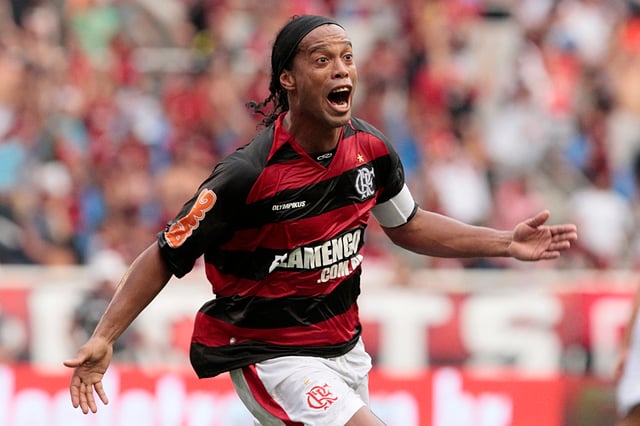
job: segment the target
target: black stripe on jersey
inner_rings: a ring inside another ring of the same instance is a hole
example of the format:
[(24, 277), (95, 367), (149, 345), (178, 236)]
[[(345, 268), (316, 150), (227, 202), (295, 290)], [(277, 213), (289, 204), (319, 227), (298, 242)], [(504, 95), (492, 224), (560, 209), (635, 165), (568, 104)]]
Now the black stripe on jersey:
[[(269, 270), (276, 257), (291, 253), (294, 249), (299, 249), (301, 256), (308, 256), (304, 249), (309, 248), (315, 249), (324, 244), (326, 241), (308, 243), (302, 246), (285, 251), (268, 249), (261, 247), (252, 251), (228, 250), (219, 250), (206, 254), (206, 262), (212, 264), (223, 274), (230, 274), (242, 278), (258, 281), (264, 279), (269, 274)], [(298, 268), (287, 266), (287, 271), (302, 271), (319, 270), (330, 265), (310, 259), (314, 262), (308, 262), (309, 267)], [(358, 253), (364, 244), (364, 239), (360, 238), (358, 242), (358, 246), (345, 256), (337, 258), (335, 263), (348, 260)], [(359, 228), (362, 236), (366, 227), (362, 226), (357, 228), (347, 230), (331, 238), (330, 241), (337, 240), (341, 240), (345, 235), (355, 233)]]
[[(310, 297), (296, 296), (278, 298), (250, 297), (240, 297), (236, 296), (217, 298), (210, 301), (203, 305), (199, 311), (209, 316), (241, 328), (262, 329), (272, 329), (310, 325), (325, 321), (348, 311), (356, 301), (360, 291), (360, 270), (344, 281), (332, 292), (328, 294)], [(247, 311), (251, 311), (251, 316), (244, 316)]]
[(387, 144), (389, 144), (388, 138), (378, 129), (369, 123), (361, 119), (352, 116), (351, 122), (352, 126), (346, 126), (344, 137), (345, 139), (350, 136), (360, 131), (370, 134), (383, 141)]
[[(346, 206), (361, 203), (375, 196), (374, 194), (363, 199), (361, 195), (355, 189), (357, 176), (360, 170), (364, 168), (375, 169), (381, 167), (389, 167), (389, 156), (383, 156), (335, 177), (299, 188), (288, 189), (277, 192), (273, 197), (261, 200), (248, 205), (252, 215), (246, 222), (242, 224), (244, 228), (257, 228), (270, 223), (292, 220), (297, 220), (322, 214)], [(299, 203), (305, 201), (304, 208), (275, 209), (274, 206)], [(374, 181), (377, 189), (381, 184), (377, 176)]]
[(267, 163), (267, 167), (275, 164), (288, 162), (299, 158), (302, 156), (298, 152), (294, 150), (292, 146), (288, 143), (286, 143), (281, 146)]
[(320, 346), (285, 346), (253, 341), (246, 342), (220, 347), (211, 347), (198, 343), (191, 343), (190, 352), (190, 361), (199, 378), (214, 377), (224, 372), (254, 364), (265, 360), (283, 356), (304, 356), (330, 358), (343, 355), (351, 350), (356, 344), (361, 334), (361, 325), (354, 330), (354, 336), (348, 341), (340, 344)]

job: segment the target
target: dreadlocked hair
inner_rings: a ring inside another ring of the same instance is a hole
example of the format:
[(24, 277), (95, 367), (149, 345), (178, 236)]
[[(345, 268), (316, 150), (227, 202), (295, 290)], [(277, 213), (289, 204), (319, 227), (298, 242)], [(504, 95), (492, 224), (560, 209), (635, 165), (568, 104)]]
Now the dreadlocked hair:
[[(277, 118), (281, 113), (289, 110), (287, 94), (285, 90), (280, 84), (277, 76), (272, 73), (271, 81), (269, 87), (270, 95), (261, 102), (251, 101), (246, 104), (247, 108), (251, 110), (253, 113), (258, 114), (264, 117), (261, 121), (261, 126), (268, 127), (275, 122)], [(274, 103), (271, 112), (265, 112), (265, 109), (269, 103)]]
[[(279, 115), (284, 112), (289, 110), (289, 105), (286, 91), (282, 86), (279, 81), (281, 73), (286, 69), (291, 69), (293, 59), (296, 53), (298, 45), (305, 36), (311, 31), (321, 25), (330, 24), (334, 24), (339, 26), (339, 24), (329, 18), (313, 15), (297, 15), (292, 17), (289, 21), (278, 33), (272, 47), (271, 62), (271, 79), (269, 87), (270, 95), (261, 102), (251, 101), (246, 106), (254, 112), (263, 116), (262, 125), (268, 127), (274, 123)], [(273, 108), (270, 113), (264, 110), (269, 103), (273, 103)]]

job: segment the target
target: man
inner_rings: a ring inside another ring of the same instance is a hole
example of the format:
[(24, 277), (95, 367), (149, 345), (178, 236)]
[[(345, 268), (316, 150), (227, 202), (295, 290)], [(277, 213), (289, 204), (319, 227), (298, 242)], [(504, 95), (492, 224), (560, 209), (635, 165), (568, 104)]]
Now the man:
[(640, 426), (640, 328), (638, 324), (640, 317), (638, 314), (640, 307), (640, 289), (638, 289), (633, 298), (631, 310), (624, 332), (614, 375), (617, 384), (616, 395), (618, 412), (620, 417), (617, 426)]
[(247, 145), (223, 160), (152, 245), (133, 262), (91, 338), (66, 365), (74, 369), (70, 387), (72, 403), (86, 413), (97, 409), (93, 390), (105, 404), (108, 400), (101, 381), (110, 361), (113, 343), (133, 320), (161, 290), (172, 275), (180, 277), (190, 271), (199, 256), (204, 255), (207, 274), (217, 298), (206, 303), (197, 314), (191, 346), (191, 362), (199, 377), (210, 377), (229, 371), (238, 394), (260, 425), (382, 425), (368, 407), (367, 376), (372, 363), (361, 342), (357, 303), (364, 232), (371, 211), (395, 244), (421, 254), (446, 257), (509, 256), (524, 260), (554, 259), (578, 237), (574, 225), (543, 226), (550, 214), (544, 211), (508, 231), (472, 226), (419, 209), (404, 182), (404, 173), (397, 154), (382, 133), (350, 114), (357, 78), (352, 45), (343, 27), (329, 18), (306, 15), (292, 19), (279, 32), (272, 48), (271, 96), (261, 104), (251, 104), (257, 112), (273, 101), (273, 113), (265, 113), (265, 128)]

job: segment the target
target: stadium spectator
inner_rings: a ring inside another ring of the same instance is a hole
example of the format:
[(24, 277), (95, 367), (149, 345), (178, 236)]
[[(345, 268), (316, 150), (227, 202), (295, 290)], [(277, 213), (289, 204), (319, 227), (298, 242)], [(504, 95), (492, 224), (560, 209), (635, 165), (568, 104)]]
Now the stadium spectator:
[(4, 312), (0, 305), (0, 364), (5, 363), (14, 363), (28, 361), (28, 333), (25, 323), (18, 318)]
[[(165, 1), (111, 1), (77, 0), (62, 2), (26, 1), (0, 4), (0, 201), (0, 261), (10, 263), (86, 263), (106, 234), (122, 229), (143, 230), (122, 243), (128, 262), (148, 241), (144, 236), (174, 212), (163, 211), (166, 179), (181, 162), (178, 145), (186, 141), (197, 144), (203, 158), (226, 155), (250, 138), (258, 121), (244, 106), (244, 100), (266, 96), (266, 52), (278, 22), (295, 13), (315, 13), (339, 17), (350, 27), (360, 55), (362, 90), (355, 104), (356, 111), (392, 137), (421, 203), (430, 208), (437, 200), (427, 175), (447, 163), (432, 154), (449, 141), (460, 141), (461, 156), (471, 158), (477, 174), (487, 179), (491, 204), (484, 216), (495, 217), (498, 186), (503, 176), (536, 172), (535, 197), (555, 202), (583, 185), (589, 156), (603, 151), (611, 177), (609, 186), (633, 204), (638, 196), (630, 159), (640, 150), (638, 52), (639, 9), (637, 0), (444, 1), (370, 2), (316, 1), (234, 2), (229, 0)], [(71, 180), (65, 208), (55, 207), (58, 224), (71, 223), (70, 234), (53, 241), (42, 227), (32, 240), (33, 223), (24, 221), (22, 215), (34, 202), (36, 183), (28, 176), (50, 162), (65, 169)], [(111, 179), (134, 145), (137, 170), (125, 170), (120, 181), (131, 178), (129, 197), (140, 196), (139, 188), (150, 181), (153, 189), (127, 207), (111, 204), (119, 180)], [(587, 125), (595, 107), (601, 116), (603, 135), (594, 135)], [(191, 192), (194, 178), (172, 183), (171, 191)], [(370, 247), (383, 255), (387, 246)], [(57, 256), (49, 256), (44, 247), (54, 248)], [(556, 212), (566, 216), (564, 203)], [(586, 264), (575, 253), (576, 265)], [(28, 246), (36, 239), (48, 243)], [(387, 66), (375, 66), (382, 57)], [(564, 260), (558, 267), (573, 266)]]
[[(107, 308), (108, 304), (116, 290), (118, 284), (127, 267), (121, 255), (114, 250), (106, 249), (98, 252), (90, 259), (88, 267), (91, 281), (93, 285), (91, 289), (84, 294), (74, 311), (70, 330), (73, 344), (81, 344), (88, 339), (98, 323), (101, 316)], [(136, 331), (135, 327), (131, 327), (113, 347), (114, 360), (125, 362), (134, 362), (139, 360), (136, 351), (140, 337)]]

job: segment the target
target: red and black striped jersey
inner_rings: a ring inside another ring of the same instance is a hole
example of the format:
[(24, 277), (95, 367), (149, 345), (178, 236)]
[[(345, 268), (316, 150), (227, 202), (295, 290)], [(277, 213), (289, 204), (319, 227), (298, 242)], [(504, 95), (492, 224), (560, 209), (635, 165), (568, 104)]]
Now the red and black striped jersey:
[(162, 255), (173, 274), (180, 277), (190, 271), (198, 257), (204, 256), (205, 267), (215, 298), (205, 304), (197, 313), (191, 347), (191, 362), (199, 377), (208, 377), (266, 359), (284, 355), (337, 356), (347, 352), (361, 335), (357, 299), (360, 292), (361, 252), (371, 208), (397, 195), (404, 186), (404, 172), (398, 155), (383, 134), (364, 121), (354, 118), (344, 127), (332, 161), (325, 167), (303, 151), (284, 128), (281, 116), (275, 123), (258, 134), (251, 142), (222, 160), (178, 214), (157, 237)]

